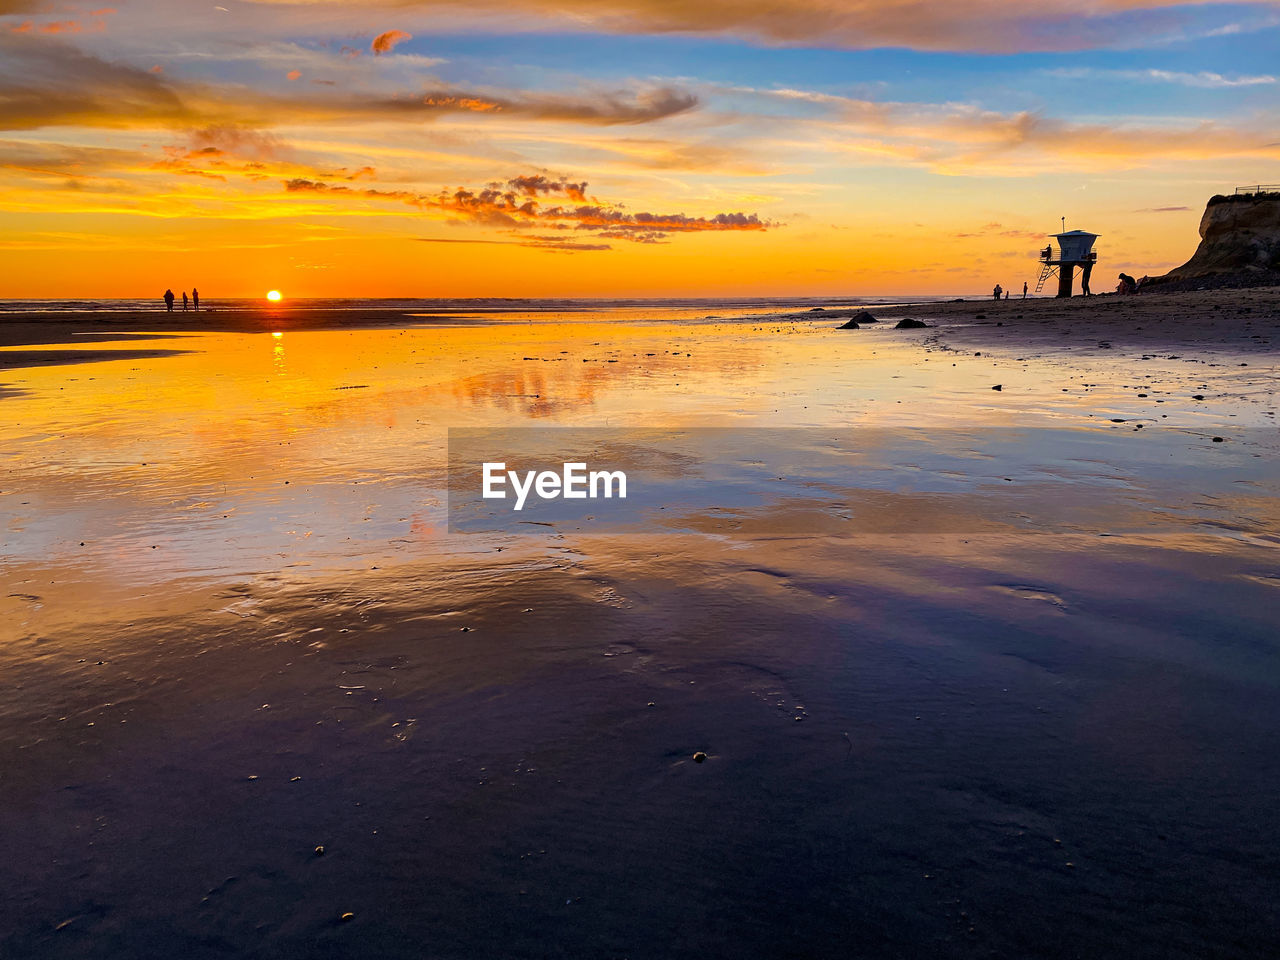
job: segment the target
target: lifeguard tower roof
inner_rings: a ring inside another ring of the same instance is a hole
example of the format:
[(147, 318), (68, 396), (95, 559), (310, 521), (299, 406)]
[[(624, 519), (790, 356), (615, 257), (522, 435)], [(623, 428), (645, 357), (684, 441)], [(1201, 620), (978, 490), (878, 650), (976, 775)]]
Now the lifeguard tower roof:
[(1080, 230), (1073, 230), (1054, 235), (1058, 242), (1061, 252), (1060, 259), (1065, 262), (1083, 262), (1090, 259), (1089, 255), (1094, 242), (1099, 235)]

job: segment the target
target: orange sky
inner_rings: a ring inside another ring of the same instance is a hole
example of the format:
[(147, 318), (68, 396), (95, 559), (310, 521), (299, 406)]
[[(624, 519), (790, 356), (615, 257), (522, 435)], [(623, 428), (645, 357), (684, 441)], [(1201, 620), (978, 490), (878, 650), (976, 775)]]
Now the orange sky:
[[(1277, 181), (1276, 78), (1264, 70), (1276, 33), (1272, 4), (1191, 6), (1155, 2), (1106, 2), (1063, 27), (1061, 4), (1036, 9), (997, 0), (930, 6), (905, 20), (901, 4), (724, 2), (677, 8), (638, 0), (593, 4), (493, 0), (468, 8), (426, 3), (245, 2), (226, 7), (127, 0), (110, 8), (40, 0), (0, 0), (0, 297), (125, 297), (198, 286), (208, 296), (400, 296), (550, 296), (969, 293), (1034, 281), (1035, 251), (1061, 222), (1098, 232), (1101, 264), (1140, 275), (1160, 273), (1190, 256), (1204, 199), (1237, 183)], [(998, 32), (975, 30), (973, 19), (1000, 16)], [(1116, 45), (1118, 29), (1151, 42)]]

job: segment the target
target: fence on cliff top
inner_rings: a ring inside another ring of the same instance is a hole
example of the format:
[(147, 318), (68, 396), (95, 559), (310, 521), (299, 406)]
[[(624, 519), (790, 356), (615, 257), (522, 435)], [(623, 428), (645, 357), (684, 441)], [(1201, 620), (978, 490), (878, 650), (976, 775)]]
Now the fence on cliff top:
[(1235, 190), (1235, 195), (1239, 196), (1272, 193), (1280, 193), (1280, 184), (1272, 184), (1268, 185), (1258, 184), (1260, 185), (1242, 186), (1238, 186)]

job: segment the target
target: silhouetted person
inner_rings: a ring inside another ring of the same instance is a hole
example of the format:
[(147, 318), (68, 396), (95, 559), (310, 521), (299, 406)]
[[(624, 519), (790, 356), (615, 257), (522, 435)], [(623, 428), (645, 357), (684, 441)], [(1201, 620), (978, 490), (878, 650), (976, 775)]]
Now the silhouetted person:
[(1090, 280), (1091, 272), (1093, 268), (1093, 261), (1089, 260), (1083, 264), (1081, 277), (1082, 287), (1082, 291), (1085, 296), (1090, 296), (1091, 292), (1089, 284)]
[(198, 289), (193, 287), (192, 294), (193, 305), (193, 309), (197, 312), (199, 311), (199, 296)]
[(1007, 300), (1006, 301), (1010, 299), (1010, 292), (1005, 290), (1004, 295), (1004, 300)]
[(1027, 298), (1028, 292), (1029, 287), (1027, 282), (1024, 283), (1022, 294), (1022, 298), (1025, 300)]
[(168, 312), (172, 312), (175, 296), (170, 288), (166, 290), (163, 296)]
[(1119, 273), (1118, 277), (1120, 281), (1117, 291), (1122, 294), (1131, 294), (1136, 293), (1137, 285), (1134, 278), (1124, 273)]
[(1003, 290), (1000, 284), (996, 284), (993, 290), (993, 296), (994, 300), (999, 301), (1001, 298)]
[(183, 308), (183, 312), (187, 312), (189, 302), (187, 293), (184, 291), (182, 295)]

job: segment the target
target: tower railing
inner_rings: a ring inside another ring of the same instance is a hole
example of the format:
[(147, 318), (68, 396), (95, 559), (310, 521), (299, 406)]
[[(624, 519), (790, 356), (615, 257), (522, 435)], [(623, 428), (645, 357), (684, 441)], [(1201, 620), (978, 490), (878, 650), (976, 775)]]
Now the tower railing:
[[(1051, 247), (1046, 247), (1039, 251), (1039, 259), (1041, 263), (1052, 264), (1057, 264), (1062, 262), (1061, 250), (1055, 250)], [(1098, 248), (1093, 248), (1087, 255), (1087, 259), (1096, 262), (1098, 258)], [(1084, 261), (1073, 260), (1072, 263), (1081, 263)]]

